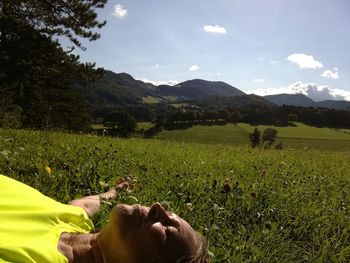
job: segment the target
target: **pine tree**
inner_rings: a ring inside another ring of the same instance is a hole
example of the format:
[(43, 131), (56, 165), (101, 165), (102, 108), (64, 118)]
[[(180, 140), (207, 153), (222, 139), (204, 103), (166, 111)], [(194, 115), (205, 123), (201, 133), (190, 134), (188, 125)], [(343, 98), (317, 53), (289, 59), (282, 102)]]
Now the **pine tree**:
[(0, 125), (2, 124), (4, 116), (13, 116), (4, 113), (15, 110), (21, 114), (19, 118), (23, 127), (45, 128), (49, 127), (71, 129), (82, 129), (86, 127), (89, 121), (87, 108), (79, 94), (72, 88), (76, 80), (87, 81), (94, 78), (101, 72), (94, 69), (95, 64), (87, 63), (83, 64), (79, 62), (79, 57), (63, 49), (54, 37), (61, 36), (67, 37), (76, 47), (84, 49), (77, 38), (85, 38), (91, 41), (98, 39), (100, 35), (92, 30), (101, 27), (106, 23), (95, 20), (97, 16), (94, 8), (102, 8), (106, 0), (94, 1), (30, 0), (21, 1), (15, 0), (1, 0), (0, 5), (0, 90), (0, 109), (4, 112), (0, 117)]
[(259, 145), (260, 141), (260, 132), (256, 127), (253, 132), (254, 133), (250, 133), (249, 138), (250, 138), (251, 146), (254, 148)]

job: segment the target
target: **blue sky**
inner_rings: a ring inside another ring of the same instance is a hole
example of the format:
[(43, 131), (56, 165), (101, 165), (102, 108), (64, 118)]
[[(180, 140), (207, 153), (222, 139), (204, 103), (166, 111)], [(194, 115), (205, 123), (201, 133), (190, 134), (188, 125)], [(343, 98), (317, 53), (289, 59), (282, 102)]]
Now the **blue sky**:
[(350, 99), (350, 0), (344, 0), (175, 0), (110, 0), (105, 8), (98, 11), (100, 20), (107, 20), (107, 24), (101, 31), (102, 37), (97, 41), (89, 43), (83, 42), (88, 49), (84, 52), (78, 51), (84, 61), (90, 61), (115, 72), (126, 72), (138, 79), (147, 80), (156, 83), (174, 83), (197, 78), (209, 80), (222, 80), (248, 93), (271, 94), (284, 92), (289, 93), (301, 92), (315, 99)]

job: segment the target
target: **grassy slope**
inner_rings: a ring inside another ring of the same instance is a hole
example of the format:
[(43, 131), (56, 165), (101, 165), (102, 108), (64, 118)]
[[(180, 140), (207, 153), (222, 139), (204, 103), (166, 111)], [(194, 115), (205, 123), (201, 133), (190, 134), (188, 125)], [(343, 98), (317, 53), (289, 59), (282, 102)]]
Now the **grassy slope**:
[[(328, 128), (319, 128), (310, 126), (300, 123), (296, 123), (298, 127), (275, 127), (278, 131), (278, 141), (281, 141), (285, 147), (290, 148), (310, 148), (317, 149), (340, 150), (350, 150), (350, 134), (345, 133), (339, 130), (332, 129)], [(248, 132), (251, 132), (255, 127), (248, 124), (241, 123), (237, 125)], [(271, 126), (260, 125), (256, 127), (261, 131)]]
[(147, 96), (142, 98), (143, 103), (153, 104), (155, 103), (159, 103), (159, 100), (156, 98), (151, 96)]
[[(136, 139), (126, 140), (101, 137), (42, 132), (0, 130), (0, 173), (16, 178), (33, 186), (57, 200), (65, 202), (74, 197), (102, 191), (101, 180), (111, 184), (116, 178), (127, 175), (132, 175), (138, 180), (133, 193), (119, 196), (118, 202), (134, 203), (136, 198), (143, 204), (151, 204), (156, 201), (161, 201), (171, 209), (189, 221), (197, 229), (209, 237), (211, 250), (215, 255), (215, 262), (350, 262), (350, 152), (340, 152), (309, 150), (286, 150), (280, 151), (256, 149), (241, 146), (207, 145)], [(98, 227), (104, 224), (111, 206), (106, 205), (100, 214), (93, 220)], [(232, 179), (232, 191), (228, 193), (223, 192), (222, 184), (227, 176)], [(44, 164), (52, 167), (53, 173), (49, 176), (43, 171)], [(192, 208), (188, 209), (187, 203), (192, 203)]]

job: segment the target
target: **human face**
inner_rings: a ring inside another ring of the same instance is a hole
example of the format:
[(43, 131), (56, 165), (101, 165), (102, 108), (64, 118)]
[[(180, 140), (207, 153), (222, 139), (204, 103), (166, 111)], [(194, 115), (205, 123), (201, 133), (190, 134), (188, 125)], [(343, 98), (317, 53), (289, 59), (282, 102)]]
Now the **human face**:
[(187, 222), (173, 213), (166, 212), (164, 208), (158, 203), (156, 203), (150, 208), (138, 205), (129, 206), (127, 205), (118, 205), (112, 211), (109, 222), (102, 234), (109, 236), (107, 243), (109, 247), (114, 247), (113, 257), (115, 262), (123, 262), (128, 263), (145, 262), (174, 262), (190, 252), (194, 248), (198, 246), (198, 242), (195, 232)]

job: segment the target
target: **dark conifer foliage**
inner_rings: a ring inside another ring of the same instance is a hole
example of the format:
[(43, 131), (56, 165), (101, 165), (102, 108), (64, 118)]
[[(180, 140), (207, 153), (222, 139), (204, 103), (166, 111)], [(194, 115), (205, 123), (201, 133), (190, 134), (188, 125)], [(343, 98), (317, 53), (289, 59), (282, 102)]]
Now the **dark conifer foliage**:
[(89, 122), (88, 110), (83, 100), (73, 88), (75, 81), (80, 80), (85, 84), (100, 74), (102, 70), (94, 70), (95, 65), (90, 63), (79, 63), (79, 56), (72, 54), (72, 50), (64, 50), (55, 38), (59, 36), (66, 36), (77, 48), (83, 48), (78, 38), (84, 38), (92, 41), (98, 39), (100, 35), (93, 29), (102, 27), (106, 22), (97, 22), (95, 8), (102, 8), (106, 1), (102, 0), (98, 1), (32, 0), (23, 1), (11, 0), (1, 0), (0, 5), (0, 121), (0, 126), (41, 128), (85, 129)]

